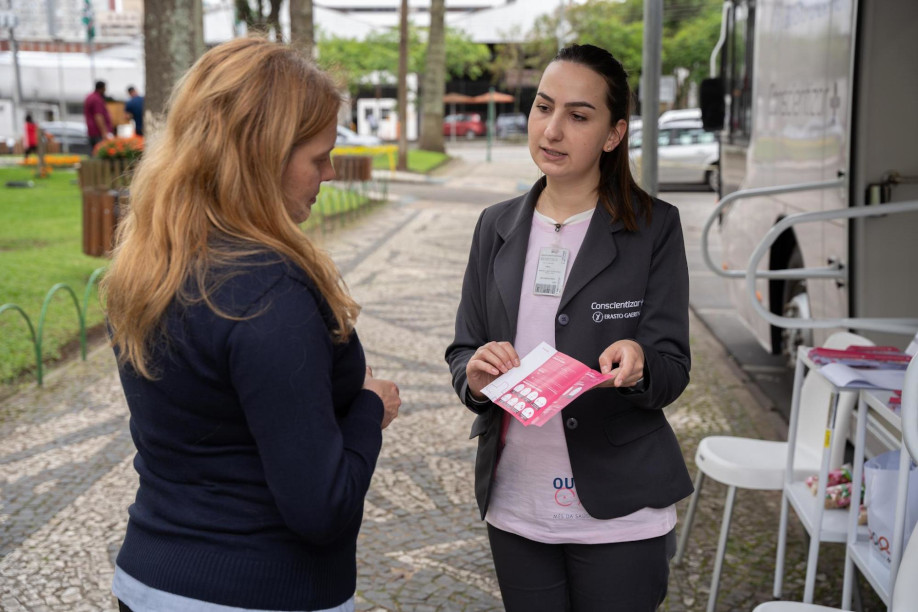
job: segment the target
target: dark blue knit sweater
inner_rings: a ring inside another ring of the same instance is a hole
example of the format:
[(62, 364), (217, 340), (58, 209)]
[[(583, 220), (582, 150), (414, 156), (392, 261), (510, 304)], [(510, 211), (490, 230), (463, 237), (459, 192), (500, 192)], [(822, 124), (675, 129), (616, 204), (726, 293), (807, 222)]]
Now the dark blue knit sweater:
[(382, 400), (363, 388), (365, 357), (356, 333), (347, 344), (333, 344), (329, 331), (333, 323), (329, 309), (305, 273), (272, 257), (255, 265), (240, 266), (212, 295), (217, 308), (239, 320), (218, 316), (203, 302), (183, 306), (174, 302), (165, 315), (165, 339), (156, 346), (152, 361), (158, 380), (143, 379), (127, 366), (120, 373), (131, 415), (130, 428), (137, 450), (134, 464), (141, 481), (117, 563), (126, 573), (152, 588), (220, 604), (246, 608), (280, 610), (312, 610), (336, 606), (354, 594), (356, 579), (355, 549), (364, 500), (381, 446)]

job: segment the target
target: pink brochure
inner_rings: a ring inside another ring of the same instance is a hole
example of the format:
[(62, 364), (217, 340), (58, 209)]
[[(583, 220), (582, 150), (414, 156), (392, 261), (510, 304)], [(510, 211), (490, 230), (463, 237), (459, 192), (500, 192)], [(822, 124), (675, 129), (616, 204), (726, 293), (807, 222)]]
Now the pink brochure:
[(525, 426), (533, 425), (541, 426), (581, 394), (600, 383), (614, 377), (608, 374), (604, 375), (543, 342), (521, 359), (521, 365), (500, 376), (481, 390), (489, 399), (512, 415)]

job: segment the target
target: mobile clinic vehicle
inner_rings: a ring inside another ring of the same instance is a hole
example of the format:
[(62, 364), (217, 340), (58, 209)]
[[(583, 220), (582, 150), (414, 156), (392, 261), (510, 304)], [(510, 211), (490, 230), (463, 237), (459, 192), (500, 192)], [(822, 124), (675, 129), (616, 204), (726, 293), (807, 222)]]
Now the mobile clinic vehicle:
[[(702, 113), (706, 130), (719, 130), (721, 202), (706, 225), (703, 237), (704, 258), (715, 273), (735, 279), (727, 284), (742, 319), (766, 350), (794, 357), (797, 344), (820, 344), (832, 331), (847, 327), (880, 343), (904, 347), (918, 329), (918, 102), (918, 35), (918, 2), (911, 0), (858, 1), (854, 0), (729, 0), (725, 2), (721, 38), (711, 57), (713, 78), (702, 83)], [(708, 234), (719, 223), (723, 261), (713, 262), (708, 250)]]

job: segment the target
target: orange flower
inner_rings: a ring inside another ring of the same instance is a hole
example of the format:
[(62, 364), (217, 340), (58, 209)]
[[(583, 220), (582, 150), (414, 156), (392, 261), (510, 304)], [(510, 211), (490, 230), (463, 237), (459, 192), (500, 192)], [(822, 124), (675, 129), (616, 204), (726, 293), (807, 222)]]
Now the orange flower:
[(117, 137), (100, 142), (93, 151), (93, 156), (102, 159), (122, 159), (133, 160), (139, 157), (143, 149), (142, 140), (135, 137), (123, 138)]

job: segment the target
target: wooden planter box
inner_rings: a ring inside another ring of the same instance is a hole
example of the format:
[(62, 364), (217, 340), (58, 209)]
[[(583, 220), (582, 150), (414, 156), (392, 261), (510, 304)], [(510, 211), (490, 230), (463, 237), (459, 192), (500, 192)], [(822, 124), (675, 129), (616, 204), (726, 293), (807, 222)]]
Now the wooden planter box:
[(82, 197), (83, 252), (88, 255), (99, 257), (109, 255), (114, 245), (114, 236), (121, 210), (127, 203), (132, 161), (119, 159), (114, 160), (88, 159), (80, 163), (78, 174)]
[(333, 163), (336, 174), (336, 179), (340, 181), (358, 181), (363, 182), (372, 180), (372, 169), (373, 157), (368, 155), (337, 155), (333, 157)]

